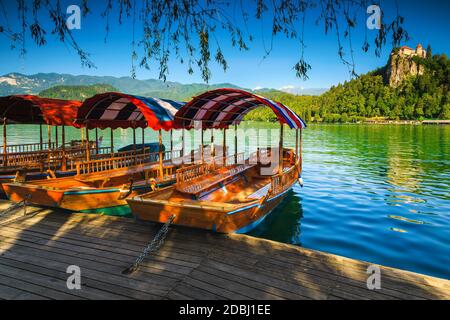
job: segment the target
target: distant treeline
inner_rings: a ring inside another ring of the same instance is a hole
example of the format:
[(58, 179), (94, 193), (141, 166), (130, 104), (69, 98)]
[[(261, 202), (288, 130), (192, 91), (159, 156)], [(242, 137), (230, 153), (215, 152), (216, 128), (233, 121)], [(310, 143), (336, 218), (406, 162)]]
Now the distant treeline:
[[(334, 86), (328, 91), (320, 96), (299, 96), (275, 90), (260, 92), (258, 94), (283, 103), (291, 108), (308, 122), (356, 122), (371, 118), (397, 120), (450, 119), (450, 95), (449, 91), (450, 79), (450, 59), (445, 55), (436, 55), (425, 58), (414, 57), (415, 62), (424, 67), (424, 74), (419, 76), (408, 76), (398, 88), (389, 87), (384, 78), (385, 68), (374, 71), (347, 82)], [(41, 92), (40, 96), (52, 98), (83, 100), (99, 93), (118, 90), (107, 83), (87, 86), (56, 86)], [(258, 108), (247, 115), (245, 120), (268, 121), (276, 121), (276, 115), (268, 108)], [(192, 97), (191, 93), (185, 94), (169, 92), (161, 92), (159, 97), (187, 101)]]
[(95, 94), (114, 91), (119, 91), (111, 85), (105, 84), (94, 84), (96, 85), (76, 86), (57, 86), (44, 90), (39, 93), (39, 96), (47, 98), (61, 99), (72, 100), (77, 100), (82, 101), (95, 95)]
[[(415, 62), (425, 67), (424, 75), (418, 76), (410, 76), (397, 88), (393, 88), (385, 83), (381, 69), (367, 74), (355, 79), (333, 87), (327, 92), (319, 96), (297, 96), (276, 91), (261, 92), (260, 94), (269, 98), (280, 101), (290, 107), (300, 115), (308, 122), (355, 122), (369, 118), (382, 118), (392, 120), (419, 120), (424, 118), (433, 119), (450, 119), (450, 95), (449, 91), (450, 79), (450, 59), (445, 55), (434, 55), (433, 57), (423, 58), (414, 57)], [(269, 108), (257, 109), (248, 114), (247, 120), (275, 121), (275, 116)]]

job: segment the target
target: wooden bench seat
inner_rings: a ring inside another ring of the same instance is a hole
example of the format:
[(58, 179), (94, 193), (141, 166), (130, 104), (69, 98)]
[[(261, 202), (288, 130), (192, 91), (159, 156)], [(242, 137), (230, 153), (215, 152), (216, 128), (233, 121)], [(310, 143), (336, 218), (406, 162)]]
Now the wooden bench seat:
[(268, 183), (268, 184), (259, 189), (255, 192), (247, 197), (249, 199), (260, 199), (266, 196), (268, 193), (271, 187), (271, 183)]
[(213, 171), (203, 176), (197, 178), (181, 185), (177, 185), (177, 190), (180, 192), (193, 195), (197, 198), (199, 197), (207, 191), (227, 181), (231, 180), (238, 175), (255, 166), (254, 164), (240, 164), (234, 166)]

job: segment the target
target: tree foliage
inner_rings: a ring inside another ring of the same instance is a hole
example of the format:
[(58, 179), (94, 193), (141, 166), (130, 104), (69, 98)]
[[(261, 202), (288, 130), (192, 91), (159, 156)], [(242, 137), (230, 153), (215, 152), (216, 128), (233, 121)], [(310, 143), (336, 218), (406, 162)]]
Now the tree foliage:
[(119, 91), (111, 85), (103, 84), (95, 84), (97, 85), (79, 86), (57, 86), (44, 90), (39, 93), (39, 96), (47, 98), (63, 99), (68, 100), (77, 100), (82, 101), (95, 95), (101, 93), (110, 92), (114, 92)]
[[(204, 81), (208, 82), (211, 76), (210, 64), (213, 59), (226, 71), (229, 65), (222, 47), (229, 45), (240, 50), (248, 50), (255, 36), (249, 30), (249, 24), (261, 23), (261, 28), (268, 28), (271, 35), (271, 43), (265, 47), (264, 57), (271, 53), (273, 46), (273, 39), (279, 35), (298, 41), (298, 62), (292, 67), (298, 77), (306, 79), (311, 66), (306, 60), (304, 37), (306, 16), (323, 26), (325, 34), (334, 33), (337, 43), (337, 53), (343, 63), (347, 65), (351, 74), (356, 76), (353, 58), (352, 34), (357, 27), (365, 29), (365, 38), (361, 46), (366, 53), (372, 45), (377, 56), (388, 39), (396, 46), (401, 42), (408, 39), (408, 33), (403, 27), (404, 19), (399, 13), (398, 3), (396, 13), (391, 21), (383, 21), (373, 42), (368, 40), (366, 25), (366, 11), (368, 4), (366, 0), (250, 0), (246, 1), (208, 0), (81, 0), (82, 16), (92, 15), (104, 21), (107, 40), (113, 23), (123, 24), (124, 19), (132, 19), (131, 46), (131, 74), (135, 78), (137, 66), (148, 69), (155, 61), (158, 66), (160, 79), (165, 80), (168, 74), (170, 59), (173, 57), (186, 66), (188, 73), (193, 74), (195, 67), (199, 70)], [(60, 0), (15, 0), (15, 6), (5, 6), (5, 0), (0, 0), (0, 18), (0, 34), (9, 38), (12, 46), (20, 48), (20, 55), (26, 55), (26, 40), (29, 35), (39, 47), (47, 44), (49, 35), (54, 35), (59, 42), (67, 44), (79, 55), (82, 65), (91, 68), (96, 66), (88, 52), (80, 46), (65, 22), (66, 14)], [(5, 17), (19, 17), (13, 23)], [(224, 33), (229, 34), (228, 44), (223, 38)]]
[[(426, 118), (431, 119), (450, 119), (450, 61), (445, 54), (424, 58), (414, 57), (415, 62), (424, 66), (424, 75), (410, 76), (398, 88), (393, 88), (386, 84), (380, 69), (339, 85), (333, 86), (330, 90), (318, 97), (306, 96), (296, 96), (288, 94), (269, 92), (261, 94), (284, 103), (295, 111), (307, 121), (340, 122), (354, 122), (369, 118), (381, 118), (395, 120), (409, 120)], [(275, 120), (274, 112), (268, 109), (257, 109), (248, 115), (246, 119), (268, 121)]]

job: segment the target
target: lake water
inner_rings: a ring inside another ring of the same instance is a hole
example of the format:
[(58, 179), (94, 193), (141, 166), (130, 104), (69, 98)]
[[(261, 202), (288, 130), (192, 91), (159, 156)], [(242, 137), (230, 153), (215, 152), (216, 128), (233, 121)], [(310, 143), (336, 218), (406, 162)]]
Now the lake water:
[[(256, 229), (249, 235), (265, 238), (380, 264), (450, 279), (450, 126), (379, 125), (311, 125), (304, 132), (304, 188), (296, 185), (282, 204)], [(8, 126), (8, 143), (39, 142), (39, 128), (34, 126)], [(132, 142), (132, 130), (116, 130), (114, 136), (116, 148)], [(252, 151), (259, 133), (255, 131), (246, 140), (246, 146), (240, 145), (239, 150)], [(241, 127), (254, 129), (279, 128), (272, 124), (248, 123)], [(295, 146), (294, 133), (286, 129), (285, 146)], [(80, 131), (73, 128), (67, 128), (67, 138), (79, 139)], [(145, 130), (146, 141), (157, 141), (157, 133), (150, 130)], [(109, 131), (98, 131), (104, 138), (104, 144), (109, 144)], [(231, 131), (226, 142), (232, 149), (234, 138)], [(217, 143), (223, 141), (219, 131), (215, 133)], [(168, 145), (169, 135), (164, 133), (164, 143)], [(141, 131), (137, 130), (137, 141), (141, 141)], [(272, 139), (272, 144), (277, 145), (277, 139)], [(118, 213), (114, 210), (106, 213)], [(205, 141), (210, 137), (205, 134)]]

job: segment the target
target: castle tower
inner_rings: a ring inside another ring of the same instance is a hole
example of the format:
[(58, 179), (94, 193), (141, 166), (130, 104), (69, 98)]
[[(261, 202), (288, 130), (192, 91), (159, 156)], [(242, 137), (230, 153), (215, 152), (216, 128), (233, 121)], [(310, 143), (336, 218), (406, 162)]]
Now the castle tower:
[(420, 57), (425, 58), (426, 56), (426, 51), (424, 50), (423, 49), (422, 45), (419, 43), (416, 48), (416, 55)]

